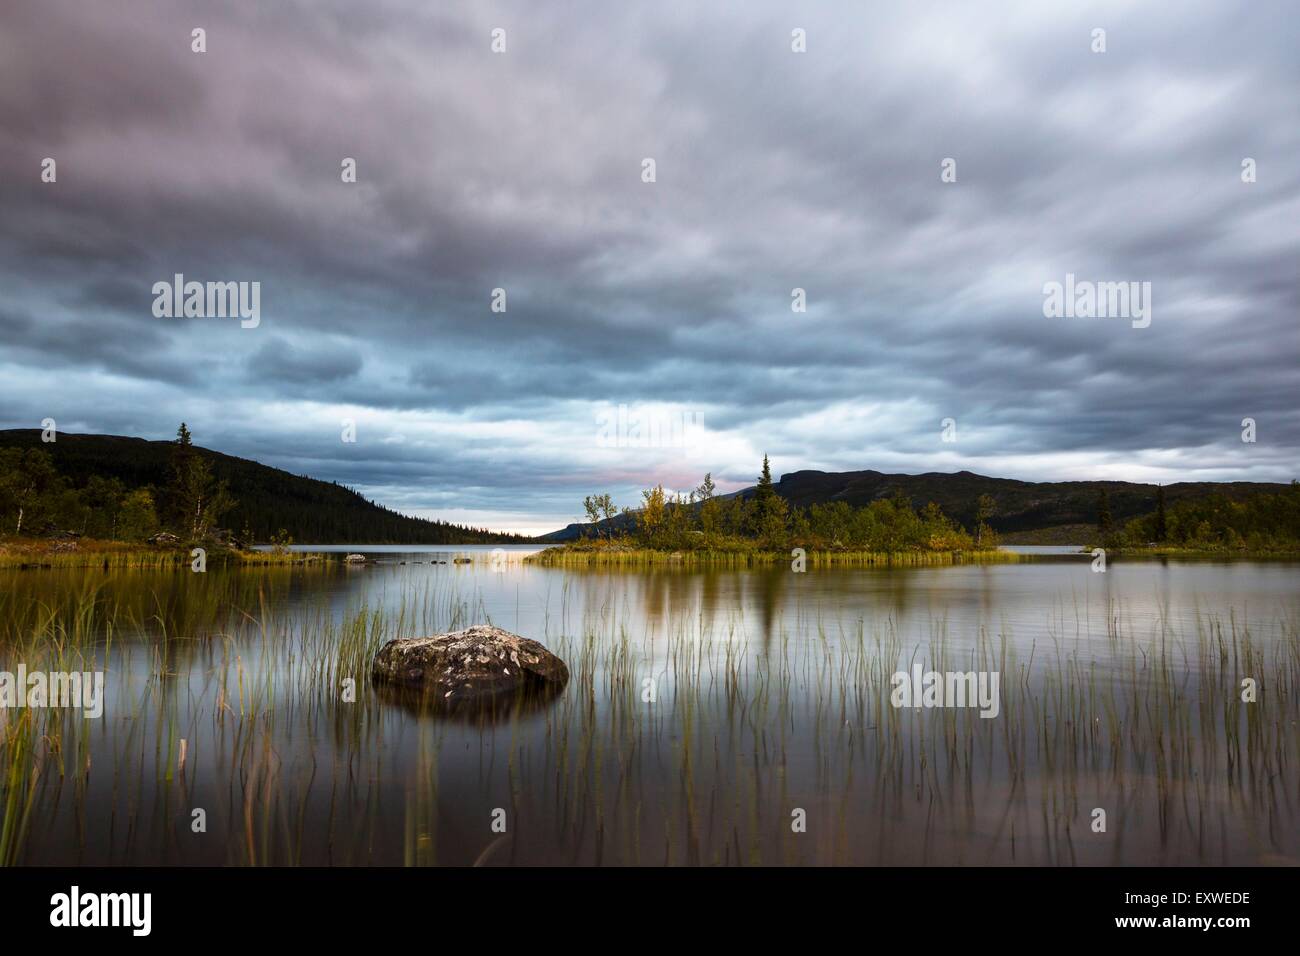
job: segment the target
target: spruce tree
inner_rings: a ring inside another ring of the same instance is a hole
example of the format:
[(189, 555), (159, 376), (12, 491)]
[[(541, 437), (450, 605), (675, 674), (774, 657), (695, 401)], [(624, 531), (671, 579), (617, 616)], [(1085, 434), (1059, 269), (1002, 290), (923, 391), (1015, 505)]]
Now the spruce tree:
[(1158, 542), (1164, 542), (1167, 538), (1167, 519), (1165, 493), (1163, 485), (1158, 486), (1157, 497), (1157, 506), (1155, 522), (1155, 540)]
[(775, 495), (768, 456), (764, 455), (762, 470), (755, 492), (755, 500), (761, 510), (768, 500)]
[(1113, 523), (1109, 503), (1108, 491), (1103, 487), (1099, 492), (1098, 509), (1098, 529), (1103, 541), (1111, 534)]
[(765, 453), (761, 472), (753, 496), (744, 506), (744, 530), (748, 535), (756, 537), (762, 535), (765, 516), (769, 510), (771, 501), (775, 496), (768, 457)]
[(226, 480), (218, 481), (213, 475), (209, 463), (194, 450), (191, 435), (185, 423), (181, 423), (173, 449), (172, 479), (168, 489), (172, 519), (177, 532), (183, 538), (190, 541), (202, 540), (216, 525), (221, 516), (237, 504), (230, 496)]
[(995, 513), (996, 505), (992, 496), (988, 494), (983, 494), (978, 498), (975, 525), (975, 543), (977, 547), (983, 544), (985, 530), (990, 530), (987, 523)]

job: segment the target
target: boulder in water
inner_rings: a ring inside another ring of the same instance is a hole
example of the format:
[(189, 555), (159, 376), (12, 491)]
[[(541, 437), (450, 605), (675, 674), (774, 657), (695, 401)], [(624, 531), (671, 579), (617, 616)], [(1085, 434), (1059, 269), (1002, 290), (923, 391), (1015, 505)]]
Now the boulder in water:
[(550, 697), (562, 690), (569, 678), (568, 665), (538, 642), (490, 625), (477, 625), (464, 630), (423, 637), (393, 639), (377, 653), (372, 668), (372, 680), (420, 693), (438, 706), (449, 706), (464, 702), (486, 702), (512, 696)]

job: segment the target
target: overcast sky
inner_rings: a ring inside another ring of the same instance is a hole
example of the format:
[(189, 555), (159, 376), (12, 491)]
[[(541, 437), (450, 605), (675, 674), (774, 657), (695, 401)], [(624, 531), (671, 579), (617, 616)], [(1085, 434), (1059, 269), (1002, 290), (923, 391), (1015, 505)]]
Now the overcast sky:
[[(3, 0), (0, 16), (0, 427), (35, 427), (51, 416), (61, 430), (170, 438), (183, 418), (201, 445), (351, 486), (399, 511), (537, 532), (577, 519), (583, 494), (607, 490), (626, 505), (649, 483), (686, 490), (710, 470), (724, 491), (751, 484), (766, 451), (775, 470), (963, 470), (1023, 479), (1292, 480), (1300, 471), (1300, 15), (1294, 3), (737, 3), (239, 2)], [(260, 320), (154, 317), (152, 287), (179, 272), (188, 280), (260, 282)], [(1077, 280), (1152, 283), (1149, 327), (1122, 318), (1045, 318), (1044, 284)], [(621, 435), (613, 409), (654, 427)], [(342, 182), (343, 159), (357, 160), (357, 183)], [(1240, 440), (1245, 417), (1256, 419), (1257, 442)], [(206, 53), (192, 51), (192, 29), (206, 30)], [(41, 181), (44, 158), (56, 159), (56, 182)], [(956, 182), (940, 181), (944, 159), (956, 160)], [(792, 289), (806, 290), (807, 312), (793, 311)], [(793, 30), (806, 31), (806, 53), (792, 51)], [(505, 289), (505, 312), (492, 311), (493, 289)], [(1256, 182), (1243, 182), (1243, 159), (1255, 160)], [(356, 442), (343, 441), (342, 421), (356, 422)]]

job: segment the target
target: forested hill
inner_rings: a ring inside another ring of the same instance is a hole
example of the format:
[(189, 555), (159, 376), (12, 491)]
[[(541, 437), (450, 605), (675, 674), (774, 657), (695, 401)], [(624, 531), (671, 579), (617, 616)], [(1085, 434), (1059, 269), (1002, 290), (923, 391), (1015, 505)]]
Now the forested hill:
[[(988, 524), (1004, 537), (1065, 527), (1096, 526), (1100, 493), (1105, 490), (1114, 520), (1119, 523), (1152, 512), (1156, 506), (1158, 486), (1151, 484), (1111, 481), (1034, 482), (988, 477), (965, 471), (953, 473), (889, 474), (871, 470), (834, 473), (807, 470), (784, 474), (773, 488), (793, 506), (804, 507), (816, 503), (843, 501), (858, 507), (901, 493), (918, 507), (933, 500), (948, 514), (969, 527), (974, 522), (976, 501), (985, 493), (993, 498), (997, 509)], [(1288, 490), (1287, 484), (1252, 482), (1179, 482), (1164, 486), (1169, 505), (1218, 494), (1237, 501), (1260, 493), (1279, 493)]]
[[(266, 541), (283, 529), (298, 543), (352, 543), (429, 544), (521, 542), (530, 538), (405, 516), (370, 501), (340, 484), (299, 476), (246, 459), (195, 446), (193, 450), (209, 462), (214, 477), (227, 482), (236, 505), (220, 522), (237, 533), (249, 531), (255, 541)], [(142, 487), (165, 488), (171, 477), (174, 442), (120, 436), (59, 433), (55, 442), (42, 443), (40, 429), (0, 430), (0, 448), (40, 449), (49, 455), (62, 478), (73, 488), (82, 488), (94, 477), (119, 480), (129, 490)]]
[[(1104, 491), (1113, 520), (1118, 524), (1153, 513), (1157, 506), (1158, 485), (1115, 481), (1033, 482), (983, 476), (965, 470), (957, 473), (889, 474), (871, 470), (835, 473), (807, 470), (783, 474), (772, 488), (793, 509), (843, 502), (858, 509), (899, 495), (918, 509), (933, 501), (967, 529), (976, 527), (976, 506), (982, 494), (991, 497), (994, 508), (987, 524), (1007, 542), (1077, 544), (1087, 540), (1098, 524), (1101, 496)], [(1242, 502), (1256, 495), (1285, 493), (1290, 485), (1258, 482), (1181, 482), (1163, 486), (1169, 507), (1221, 497)], [(576, 523), (539, 538), (552, 543), (573, 540), (592, 533), (591, 525)], [(637, 524), (633, 515), (621, 515), (600, 527), (604, 530), (629, 531)], [(752, 486), (734, 494), (747, 500), (756, 493)]]

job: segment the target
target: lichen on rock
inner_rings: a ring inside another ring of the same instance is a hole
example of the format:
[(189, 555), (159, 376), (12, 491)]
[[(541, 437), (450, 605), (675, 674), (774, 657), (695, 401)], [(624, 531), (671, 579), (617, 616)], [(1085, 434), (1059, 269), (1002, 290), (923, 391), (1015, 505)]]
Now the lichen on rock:
[(485, 703), (513, 697), (550, 697), (562, 690), (569, 678), (568, 665), (538, 642), (490, 625), (477, 625), (464, 630), (423, 637), (393, 639), (377, 653), (372, 668), (372, 680), (418, 693), (433, 704), (448, 707), (465, 703)]

